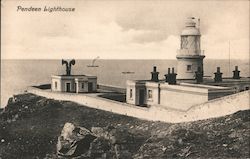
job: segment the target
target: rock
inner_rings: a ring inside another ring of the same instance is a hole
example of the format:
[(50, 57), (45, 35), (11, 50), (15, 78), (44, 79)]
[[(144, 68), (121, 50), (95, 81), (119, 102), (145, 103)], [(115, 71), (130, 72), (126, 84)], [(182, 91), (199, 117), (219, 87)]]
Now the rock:
[(111, 147), (112, 146), (108, 140), (102, 137), (98, 138), (96, 138), (90, 145), (90, 150), (89, 148), (90, 154), (90, 158), (103, 158), (101, 159), (108, 158), (113, 158), (111, 157), (115, 155), (112, 155), (110, 151)]
[(135, 156), (132, 157), (134, 158), (141, 159), (148, 158), (146, 159), (153, 158), (162, 158), (163, 154), (165, 153), (166, 149), (163, 144), (159, 142), (155, 142), (149, 143), (151, 142), (147, 142), (143, 144), (138, 151)]
[(109, 132), (103, 128), (99, 127), (92, 127), (91, 130), (96, 136), (100, 137), (104, 137), (105, 139), (109, 139)]
[(229, 145), (227, 144), (222, 144), (223, 147), (227, 147)]
[(83, 127), (75, 126), (74, 124), (70, 123), (66, 123), (64, 126), (60, 136), (58, 137), (57, 150), (57, 154), (58, 156), (73, 157), (77, 156), (88, 155), (88, 151), (91, 143), (93, 140), (97, 138), (94, 134), (87, 129)]
[(115, 147), (115, 154), (117, 159), (127, 159), (132, 158), (132, 154), (125, 148), (127, 147), (124, 147), (121, 145), (116, 144)]
[(109, 132), (111, 142), (114, 144), (122, 144), (126, 143), (127, 144), (131, 143), (131, 145), (134, 141), (133, 133), (132, 135), (128, 130), (124, 128), (119, 128), (121, 129), (114, 129)]

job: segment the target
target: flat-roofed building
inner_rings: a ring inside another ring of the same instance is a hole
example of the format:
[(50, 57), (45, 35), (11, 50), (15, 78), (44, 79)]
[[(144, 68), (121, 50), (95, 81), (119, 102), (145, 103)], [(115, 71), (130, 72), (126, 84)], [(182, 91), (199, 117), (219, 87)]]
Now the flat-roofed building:
[(51, 78), (51, 91), (66, 92), (84, 93), (89, 92), (96, 92), (97, 88), (97, 78), (96, 76), (82, 75), (52, 75)]
[(173, 85), (166, 82), (162, 81), (157, 82), (148, 80), (128, 80), (127, 83), (127, 92), (126, 99), (127, 103), (139, 106), (145, 106), (158, 105), (164, 107), (181, 110), (186, 110), (195, 105), (204, 103), (210, 100), (232, 94), (236, 91), (234, 88), (230, 87), (213, 86), (207, 85), (198, 84), (182, 83)]

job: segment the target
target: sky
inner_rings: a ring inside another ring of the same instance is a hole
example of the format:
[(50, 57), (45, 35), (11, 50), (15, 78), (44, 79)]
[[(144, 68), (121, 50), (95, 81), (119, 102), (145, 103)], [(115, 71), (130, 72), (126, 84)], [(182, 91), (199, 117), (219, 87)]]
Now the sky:
[[(176, 53), (180, 46), (180, 34), (185, 25), (186, 18), (190, 16), (198, 17), (201, 21), (200, 28), (202, 36), (201, 39), (201, 49), (205, 51), (206, 58), (211, 59), (228, 59), (229, 55), (229, 40), (230, 42), (230, 55), (232, 59), (249, 59), (249, 0), (243, 0), (233, 1), (225, 0), (221, 1), (211, 0), (200, 1), (194, 0), (177, 1), (169, 0), (127, 0), (117, 1), (111, 0), (99, 1), (77, 0), (65, 1), (61, 0), (39, 1), (25, 0), (27, 1), (7, 0), (1, 0), (1, 59), (68, 59), (72, 58), (79, 59), (92, 59), (98, 56), (102, 59), (175, 59)], [(59, 6), (66, 8), (71, 7), (75, 8), (75, 12), (23, 12), (17, 11), (17, 6), (28, 7), (40, 7), (43, 11), (44, 6), (49, 7)]]

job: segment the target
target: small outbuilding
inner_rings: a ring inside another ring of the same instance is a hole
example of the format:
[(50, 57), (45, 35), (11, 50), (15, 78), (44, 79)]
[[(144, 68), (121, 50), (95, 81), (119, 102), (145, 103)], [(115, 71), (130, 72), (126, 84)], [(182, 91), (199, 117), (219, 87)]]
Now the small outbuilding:
[(52, 91), (67, 92), (83, 93), (90, 92), (96, 92), (97, 90), (97, 78), (96, 76), (80, 75), (53, 75), (51, 76), (52, 80), (51, 87)]
[(62, 65), (65, 65), (66, 67), (66, 74), (64, 75), (52, 75), (51, 78), (51, 89), (52, 91), (63, 92), (82, 93), (92, 92), (96, 92), (97, 90), (97, 78), (96, 76), (84, 75), (72, 75), (71, 72), (71, 66), (76, 64), (74, 59), (70, 61), (62, 60)]

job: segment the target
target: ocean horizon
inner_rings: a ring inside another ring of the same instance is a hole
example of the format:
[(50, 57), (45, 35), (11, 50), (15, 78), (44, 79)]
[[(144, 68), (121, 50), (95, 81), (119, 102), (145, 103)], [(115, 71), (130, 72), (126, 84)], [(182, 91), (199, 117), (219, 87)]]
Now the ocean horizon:
[[(157, 66), (157, 71), (159, 71), (159, 78), (164, 80), (164, 76), (167, 72), (168, 68), (177, 67), (177, 60), (173, 59), (145, 59), (141, 60), (135, 59), (118, 59), (114, 60), (104, 59), (99, 59), (94, 63), (100, 67), (87, 67), (92, 64), (92, 59), (76, 59), (76, 64), (72, 68), (72, 74), (88, 74), (97, 76), (97, 81), (98, 83), (122, 87), (126, 87), (126, 80), (150, 79), (153, 66)], [(5, 107), (9, 98), (14, 94), (18, 94), (24, 92), (28, 86), (46, 84), (51, 82), (51, 75), (61, 74), (65, 74), (65, 66), (61, 64), (61, 60), (57, 59), (27, 59), (23, 60), (13, 59), (1, 59), (1, 107)], [(239, 60), (234, 59), (230, 61), (230, 68), (229, 65), (229, 61), (225, 59), (226, 60), (216, 59), (204, 59), (204, 75), (213, 77), (215, 71), (216, 73), (216, 67), (221, 67), (221, 72), (223, 72), (223, 77), (232, 77), (232, 72), (235, 66), (238, 66), (242, 77), (250, 77), (249, 66), (249, 60)], [(121, 72), (135, 72), (131, 74), (125, 74)]]

